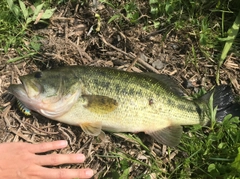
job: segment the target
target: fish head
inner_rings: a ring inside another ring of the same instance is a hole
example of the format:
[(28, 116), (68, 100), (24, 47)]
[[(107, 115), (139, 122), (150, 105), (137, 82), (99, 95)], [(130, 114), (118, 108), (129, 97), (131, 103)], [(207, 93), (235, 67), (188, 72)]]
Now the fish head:
[(80, 84), (79, 80), (69, 79), (68, 75), (64, 75), (66, 74), (53, 70), (51, 71), (37, 72), (27, 75), (19, 77), (21, 84), (11, 84), (8, 89), (10, 93), (12, 93), (25, 107), (29, 109), (37, 112), (45, 116), (50, 118), (54, 118), (63, 114), (72, 107), (72, 106), (77, 100), (79, 96), (81, 91)]

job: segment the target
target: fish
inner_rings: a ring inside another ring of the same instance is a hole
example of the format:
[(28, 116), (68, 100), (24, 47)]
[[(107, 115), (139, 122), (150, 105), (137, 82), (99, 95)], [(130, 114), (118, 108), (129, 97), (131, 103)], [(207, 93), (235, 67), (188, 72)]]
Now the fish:
[(103, 131), (116, 132), (129, 132), (134, 133), (143, 132), (151, 136), (159, 143), (172, 147), (177, 146), (180, 142), (181, 137), (183, 130), (182, 126), (199, 124), (204, 125), (209, 121), (209, 98), (213, 95), (214, 105), (221, 108), (217, 116), (222, 119), (226, 113), (224, 109), (228, 107), (228, 113), (233, 99), (233, 95), (230, 88), (226, 86), (219, 86), (209, 92), (201, 98), (194, 100), (187, 99), (184, 91), (173, 78), (162, 74), (129, 72), (105, 67), (79, 66), (69, 66), (42, 71), (37, 71), (30, 74), (19, 77), (21, 84), (11, 84), (7, 90), (17, 98), (22, 109), (30, 115), (32, 110), (50, 119), (71, 125), (78, 126), (88, 135), (97, 136)]

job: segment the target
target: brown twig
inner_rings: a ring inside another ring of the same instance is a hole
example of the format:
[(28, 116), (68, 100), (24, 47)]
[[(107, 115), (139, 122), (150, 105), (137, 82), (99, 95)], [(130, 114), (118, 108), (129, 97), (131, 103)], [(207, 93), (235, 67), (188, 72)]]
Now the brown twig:
[(17, 131), (11, 127), (8, 129), (8, 130), (19, 137), (30, 143), (37, 143), (31, 140), (27, 137), (22, 134), (21, 132)]
[(55, 135), (60, 133), (58, 132), (52, 132), (46, 131), (36, 127), (36, 126), (33, 125), (29, 123), (25, 122), (24, 124), (29, 126), (31, 129), (31, 130), (35, 131), (33, 132), (39, 135)]
[(61, 126), (60, 122), (58, 125), (57, 123), (58, 129), (58, 130), (66, 137), (70, 144), (71, 145), (73, 145), (76, 141), (76, 135), (71, 131), (72, 130)]
[(71, 44), (70, 45), (74, 46), (78, 51), (80, 56), (82, 57), (83, 56), (88, 59), (89, 62), (93, 61), (91, 57), (83, 50), (76, 44), (74, 43), (70, 40), (66, 41)]
[(140, 54), (137, 55), (137, 56), (133, 61), (128, 67), (126, 70), (126, 71), (130, 71), (133, 66), (135, 66), (135, 65), (138, 60)]
[(146, 62), (142, 60), (142, 59), (138, 57), (134, 54), (127, 53), (116, 47), (107, 42), (105, 38), (100, 34), (99, 35), (100, 37), (104, 43), (108, 46), (121, 53), (127, 56), (132, 59), (137, 59), (137, 62), (145, 67), (149, 70), (151, 71), (159, 74), (158, 70), (157, 70)]

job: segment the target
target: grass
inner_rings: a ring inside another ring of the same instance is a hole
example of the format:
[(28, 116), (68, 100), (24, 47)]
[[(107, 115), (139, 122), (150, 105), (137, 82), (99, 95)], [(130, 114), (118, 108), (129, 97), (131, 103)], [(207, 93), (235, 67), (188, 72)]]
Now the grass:
[[(142, 154), (133, 153), (133, 156), (120, 148), (116, 148), (112, 153), (98, 157), (107, 158), (116, 158), (116, 161), (109, 170), (107, 174), (102, 174), (101, 178), (130, 178), (133, 172), (139, 168), (144, 168), (146, 172), (139, 174), (138, 178), (234, 178), (239, 178), (240, 168), (240, 140), (239, 119), (228, 115), (222, 123), (215, 122), (215, 110), (210, 104), (211, 114), (210, 112), (211, 123), (209, 127), (204, 127), (197, 125), (192, 127), (188, 127), (182, 137), (181, 143), (177, 149), (167, 148), (164, 154), (168, 161), (163, 161), (161, 156), (156, 155), (149, 146), (145, 145), (138, 136), (130, 134), (122, 134), (126, 139), (136, 143)], [(192, 46), (189, 57), (197, 69), (199, 60), (196, 54), (196, 49), (199, 49), (208, 58), (212, 58), (210, 53), (211, 49), (216, 49), (222, 53), (214, 58), (213, 66), (217, 64), (216, 82), (219, 83), (219, 72), (229, 52), (233, 51), (233, 46), (239, 42), (238, 33), (240, 22), (240, 6), (237, 0), (229, 2), (222, 0), (209, 1), (175, 0), (149, 0), (149, 12), (147, 18), (141, 18), (141, 11), (139, 5), (140, 1), (129, 0), (121, 3), (113, 0), (101, 0), (105, 5), (114, 9), (112, 17), (108, 19), (108, 23), (115, 23), (121, 26), (128, 24), (135, 25), (142, 24), (146, 31), (157, 30), (172, 24), (179, 32), (184, 32), (197, 40), (197, 46)], [(39, 37), (33, 35), (30, 27), (34, 26), (36, 21), (45, 23), (53, 14), (55, 9), (51, 7), (53, 2), (44, 3), (37, 1), (34, 5), (35, 9), (34, 11), (22, 1), (7, 0), (0, 4), (0, 47), (6, 52), (11, 48), (15, 48), (18, 53), (17, 57), (7, 62), (15, 62), (32, 56), (38, 53), (40, 48)], [(58, 1), (53, 4), (59, 4), (64, 1)], [(43, 11), (43, 15), (39, 18), (39, 13)], [(98, 21), (100, 24), (101, 17), (97, 16)], [(175, 155), (174, 159), (170, 159), (173, 154)]]
[[(17, 28), (15, 27), (18, 25), (18, 21), (15, 17), (10, 11), (10, 10), (6, 1), (4, 1), (0, 6), (0, 24), (1, 22), (0, 36), (1, 48), (4, 48), (5, 53), (9, 48), (10, 46), (11, 48), (12, 44), (16, 44), (16, 46), (18, 46), (20, 41), (22, 40), (21, 37), (16, 37), (20, 30)], [(14, 10), (17, 11), (19, 10)]]
[(240, 11), (239, 11), (237, 16), (234, 22), (233, 23), (233, 24), (229, 29), (227, 33), (229, 35), (225, 38), (221, 38), (225, 43), (224, 48), (223, 48), (221, 56), (218, 62), (218, 68), (217, 72), (216, 79), (217, 84), (219, 84), (219, 75), (220, 71), (219, 73), (220, 68), (222, 65), (227, 56), (227, 55), (231, 48), (233, 43), (237, 36), (239, 31), (240, 25)]
[(161, 157), (154, 155), (154, 152), (149, 147), (145, 146), (142, 142), (136, 135), (128, 134), (124, 134), (126, 139), (127, 138), (137, 143), (143, 152), (142, 154), (131, 155), (127, 152), (125, 152), (121, 149), (116, 149), (116, 152), (113, 152), (106, 156), (99, 156), (103, 158), (116, 158), (118, 159), (107, 174), (100, 177), (101, 178), (131, 178), (133, 172), (139, 168), (144, 167), (144, 173), (139, 174), (137, 178), (150, 178), (154, 176), (154, 178), (239, 178), (240, 162), (240, 146), (239, 141), (240, 133), (238, 129), (239, 123), (239, 119), (235, 118), (230, 119), (229, 115), (224, 121), (222, 125), (218, 123), (210, 128), (203, 128), (200, 126), (196, 126), (189, 128), (188, 132), (184, 133), (182, 137), (181, 143), (177, 149), (178, 153), (171, 161), (170, 156), (177, 150), (168, 148), (166, 154), (169, 158), (169, 162), (163, 161)]
[[(121, 149), (116, 149), (116, 151), (106, 156), (100, 156), (104, 158), (107, 157), (118, 158), (119, 162), (108, 172), (108, 175), (101, 176), (100, 178), (111, 178), (110, 176), (114, 176), (113, 178), (131, 178), (134, 171), (140, 166), (144, 167), (145, 172), (134, 178), (179, 178), (183, 179), (188, 178), (200, 178), (198, 179), (207, 178), (240, 178), (240, 135), (239, 126), (240, 122), (238, 117), (232, 118), (230, 114), (226, 116), (222, 123), (215, 122), (216, 109), (213, 109), (211, 98), (209, 102), (211, 125), (203, 127), (199, 125), (184, 128), (187, 132), (183, 134), (180, 145), (175, 149), (171, 148), (167, 148), (165, 156), (169, 161), (167, 162), (162, 160), (161, 156), (156, 155), (152, 149), (144, 144), (138, 136), (131, 134), (121, 134), (125, 139), (137, 144), (143, 153), (130, 155), (129, 152), (125, 152)], [(177, 155), (171, 160), (171, 155), (175, 153), (177, 150)]]
[(0, 6), (1, 13), (0, 14), (1, 24), (2, 28), (0, 30), (1, 33), (0, 38), (0, 48), (3, 48), (6, 53), (10, 48), (16, 48), (19, 56), (15, 58), (9, 60), (8, 62), (13, 62), (21, 60), (37, 54), (40, 49), (40, 42), (38, 41), (40, 37), (32, 35), (30, 27), (39, 23), (46, 23), (45, 20), (50, 18), (53, 14), (56, 8), (49, 8), (45, 9), (44, 3), (37, 3), (28, 8), (23, 1), (19, 0), (20, 1), (9, 0), (5, 0)]
[[(168, 23), (174, 23), (176, 28), (179, 28), (180, 30), (184, 30), (184, 28), (191, 28), (191, 33), (197, 36), (197, 38), (199, 41), (199, 47), (203, 53), (209, 58), (211, 56), (208, 52), (209, 48), (213, 48), (221, 50), (222, 52), (220, 56), (215, 59), (218, 65), (218, 70), (216, 76), (216, 81), (219, 85), (219, 71), (228, 54), (231, 49), (231, 47), (238, 34), (240, 23), (240, 10), (239, 12), (240, 3), (236, 1), (233, 1), (229, 3), (225, 1), (212, 1), (198, 2), (194, 1), (168, 0), (163, 1), (157, 0), (148, 0), (151, 8), (151, 13), (157, 22), (159, 16), (165, 16)], [(225, 17), (228, 13), (228, 20), (231, 13), (231, 18), (235, 18), (235, 22), (234, 20), (228, 21)], [(229, 28), (227, 33), (224, 31), (227, 25)], [(217, 14), (221, 12), (221, 21)], [(195, 54), (193, 49), (192, 57), (195, 58)], [(225, 43), (224, 47), (222, 50), (223, 43)], [(229, 9), (234, 9), (233, 11)]]

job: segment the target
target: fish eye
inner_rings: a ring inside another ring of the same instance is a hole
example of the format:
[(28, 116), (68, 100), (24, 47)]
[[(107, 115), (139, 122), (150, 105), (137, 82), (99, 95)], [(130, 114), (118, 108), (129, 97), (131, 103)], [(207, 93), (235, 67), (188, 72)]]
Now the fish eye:
[(34, 75), (35, 78), (41, 78), (42, 77), (42, 73), (40, 72), (36, 72)]

